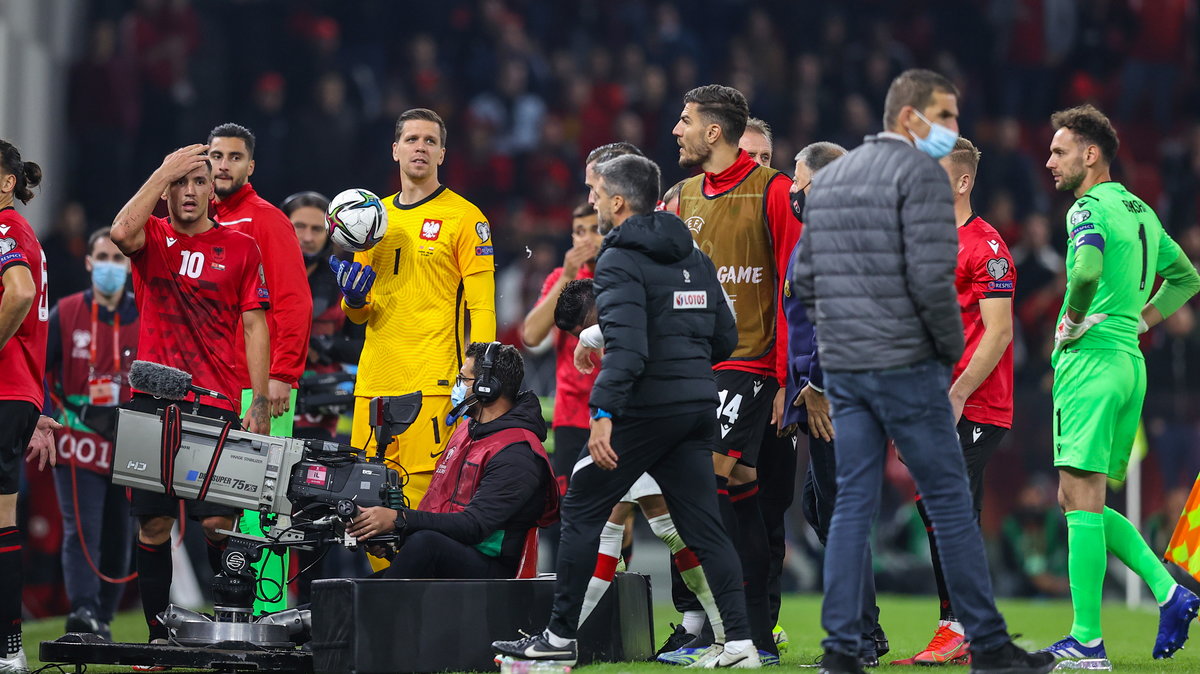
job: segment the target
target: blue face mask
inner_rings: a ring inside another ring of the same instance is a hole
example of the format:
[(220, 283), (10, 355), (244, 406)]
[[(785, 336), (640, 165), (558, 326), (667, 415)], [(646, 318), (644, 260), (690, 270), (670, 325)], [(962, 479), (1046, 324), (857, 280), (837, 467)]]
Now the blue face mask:
[(452, 407), (456, 407), (465, 401), (468, 389), (464, 382), (456, 382), (452, 388), (450, 395), (450, 400)]
[(922, 138), (913, 133), (915, 147), (935, 159), (941, 159), (952, 151), (959, 135), (945, 126), (931, 122), (918, 111), (914, 110), (916, 115), (930, 126), (930, 131), (926, 138)]
[(114, 295), (124, 289), (128, 271), (124, 265), (113, 262), (93, 262), (92, 281), (98, 291), (104, 295)]

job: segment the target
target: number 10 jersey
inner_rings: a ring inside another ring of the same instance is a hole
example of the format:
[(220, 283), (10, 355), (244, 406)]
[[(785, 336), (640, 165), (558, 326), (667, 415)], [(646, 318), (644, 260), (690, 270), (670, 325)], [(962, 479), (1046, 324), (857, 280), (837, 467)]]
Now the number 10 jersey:
[(131, 256), (135, 296), (140, 316), (139, 358), (192, 373), (194, 385), (215, 390), (229, 397), (233, 403), (205, 398), (202, 403), (237, 411), (242, 387), (234, 368), (240, 357), (236, 352), (236, 332), (242, 330), (241, 314), (246, 311), (269, 308), (269, 296), (258, 246), (249, 236), (219, 225), (199, 234), (189, 236), (177, 232), (166, 219), (151, 216), (145, 227), (145, 246)]

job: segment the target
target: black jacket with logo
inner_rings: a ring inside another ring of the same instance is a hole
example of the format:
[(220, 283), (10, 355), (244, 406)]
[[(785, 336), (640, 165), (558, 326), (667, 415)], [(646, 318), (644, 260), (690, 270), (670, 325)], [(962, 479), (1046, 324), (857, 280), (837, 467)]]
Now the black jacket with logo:
[(605, 345), (602, 367), (591, 394), (590, 405), (618, 416), (649, 417), (715, 408), (718, 398), (711, 365), (729, 358), (738, 341), (736, 324), (711, 260), (695, 246), (685, 223), (672, 213), (656, 212), (629, 218), (605, 237), (595, 268), (596, 305)]

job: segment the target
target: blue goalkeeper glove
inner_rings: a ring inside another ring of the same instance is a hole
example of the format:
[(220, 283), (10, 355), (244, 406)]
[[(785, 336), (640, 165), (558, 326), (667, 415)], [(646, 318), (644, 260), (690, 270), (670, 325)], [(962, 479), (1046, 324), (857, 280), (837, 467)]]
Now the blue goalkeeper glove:
[(336, 279), (337, 284), (345, 299), (347, 306), (354, 308), (360, 308), (366, 305), (366, 295), (370, 290), (376, 278), (376, 273), (370, 265), (364, 266), (359, 263), (342, 260), (335, 256), (331, 255), (329, 262)]

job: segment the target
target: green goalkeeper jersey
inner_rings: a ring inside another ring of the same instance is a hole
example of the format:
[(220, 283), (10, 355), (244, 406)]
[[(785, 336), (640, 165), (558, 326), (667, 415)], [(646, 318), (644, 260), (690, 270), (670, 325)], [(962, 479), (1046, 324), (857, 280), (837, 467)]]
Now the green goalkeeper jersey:
[(1068, 296), (1059, 315), (1060, 322), (1071, 299), (1072, 280), (1077, 252), (1085, 246), (1093, 246), (1102, 253), (1102, 269), (1094, 296), (1086, 310), (1087, 315), (1103, 313), (1109, 317), (1090, 328), (1079, 340), (1066, 347), (1072, 349), (1113, 349), (1141, 356), (1138, 341), (1139, 317), (1154, 288), (1155, 276), (1175, 261), (1183, 252), (1164, 230), (1153, 209), (1118, 182), (1109, 181), (1096, 184), (1077, 200), (1067, 214), (1068, 243), (1066, 260)]

